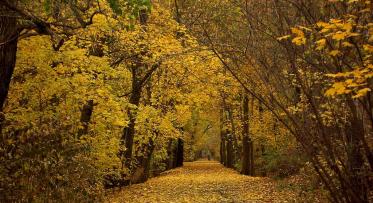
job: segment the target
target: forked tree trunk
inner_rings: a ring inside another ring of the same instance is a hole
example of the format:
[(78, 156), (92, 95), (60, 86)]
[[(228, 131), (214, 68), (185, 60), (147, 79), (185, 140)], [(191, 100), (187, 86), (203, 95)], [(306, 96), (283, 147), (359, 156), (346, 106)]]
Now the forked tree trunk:
[(15, 66), (16, 62), (16, 58), (18, 38), (19, 32), (17, 28), (17, 20), (15, 15), (8, 9), (0, 4), (0, 133), (1, 133), (3, 121), (6, 119), (3, 113), (4, 104), (7, 97), (11, 80)]

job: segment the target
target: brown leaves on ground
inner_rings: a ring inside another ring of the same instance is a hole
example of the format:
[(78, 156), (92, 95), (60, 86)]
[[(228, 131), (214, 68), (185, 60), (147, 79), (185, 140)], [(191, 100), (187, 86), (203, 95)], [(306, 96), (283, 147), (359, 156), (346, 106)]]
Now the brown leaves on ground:
[(136, 203), (151, 202), (164, 203), (201, 202), (295, 202), (295, 194), (285, 190), (279, 191), (275, 181), (269, 178), (259, 177), (251, 177), (242, 175), (231, 169), (224, 168), (219, 162), (202, 161), (184, 163), (184, 167), (165, 172), (161, 176), (151, 179), (145, 183), (132, 185), (110, 195), (108, 202), (127, 202)]

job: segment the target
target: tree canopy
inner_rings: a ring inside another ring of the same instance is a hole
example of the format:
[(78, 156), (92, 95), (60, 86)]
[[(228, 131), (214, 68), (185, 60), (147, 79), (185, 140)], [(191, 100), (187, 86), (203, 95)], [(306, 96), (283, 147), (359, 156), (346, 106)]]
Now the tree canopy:
[[(2, 0), (0, 4), (0, 201), (39, 202), (49, 201), (78, 202), (104, 201), (109, 189), (143, 182), (165, 171), (199, 159), (219, 160), (223, 165), (245, 175), (278, 177), (291, 186), (295, 180), (297, 196), (295, 201), (324, 201), (354, 203), (372, 201), (372, 151), (373, 105), (372, 90), (373, 67), (372, 63), (373, 43), (372, 3), (368, 0), (189, 0), (161, 1), (139, 0)], [(236, 175), (226, 172), (230, 180), (240, 182)], [(200, 173), (198, 163), (188, 165)], [(209, 169), (214, 164), (201, 167), (215, 172), (222, 169)], [(259, 180), (269, 184), (268, 180)]]

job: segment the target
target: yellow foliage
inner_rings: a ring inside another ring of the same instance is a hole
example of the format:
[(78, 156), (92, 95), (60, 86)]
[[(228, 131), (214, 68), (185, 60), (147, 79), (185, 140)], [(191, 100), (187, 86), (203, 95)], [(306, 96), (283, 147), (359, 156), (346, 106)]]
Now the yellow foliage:
[(325, 48), (326, 43), (326, 39), (321, 39), (316, 42), (317, 46), (316, 50), (321, 50)]
[[(326, 73), (325, 75), (333, 79), (332, 82), (331, 87), (325, 91), (325, 95), (333, 97), (339, 95), (351, 94), (354, 99), (367, 95), (370, 91), (368, 79), (372, 77), (372, 59), (373, 47), (370, 43), (373, 34), (372, 23), (361, 21), (356, 21), (357, 14), (348, 14), (340, 18), (331, 19), (327, 22), (319, 21), (314, 26), (314, 30), (310, 31), (310, 38), (314, 39), (314, 46), (311, 47), (317, 51), (325, 50), (330, 57), (345, 56), (335, 60), (343, 66), (353, 67), (353, 70), (347, 70), (350, 68), (340, 67), (343, 72), (330, 74)], [(292, 40), (297, 45), (303, 44), (303, 39), (301, 39), (304, 35), (303, 31), (293, 28), (292, 31), (297, 37)], [(363, 1), (357, 0), (348, 1), (349, 4), (362, 3), (361, 11), (359, 15), (364, 15), (365, 10), (370, 10), (370, 5)], [(350, 59), (355, 62), (349, 64), (344, 64), (347, 58), (353, 56), (353, 54), (360, 55), (362, 61), (358, 61), (354, 58)]]
[(357, 92), (352, 98), (357, 98), (365, 96), (368, 92), (371, 92), (371, 89), (369, 88), (362, 88), (364, 89), (359, 89)]
[(335, 57), (336, 56), (340, 54), (341, 52), (338, 50), (333, 50), (329, 52), (330, 55)]
[(296, 37), (293, 38), (292, 42), (297, 45), (299, 46), (302, 45), (306, 44), (306, 38), (304, 33), (301, 29), (294, 27), (295, 28), (291, 28), (291, 31)]

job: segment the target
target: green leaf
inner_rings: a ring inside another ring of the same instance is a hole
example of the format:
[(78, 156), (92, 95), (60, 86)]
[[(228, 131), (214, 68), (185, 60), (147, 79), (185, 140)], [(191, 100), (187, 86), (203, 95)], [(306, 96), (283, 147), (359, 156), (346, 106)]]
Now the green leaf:
[(111, 8), (116, 14), (121, 15), (122, 15), (122, 10), (118, 2), (118, 0), (108, 0), (108, 2)]

